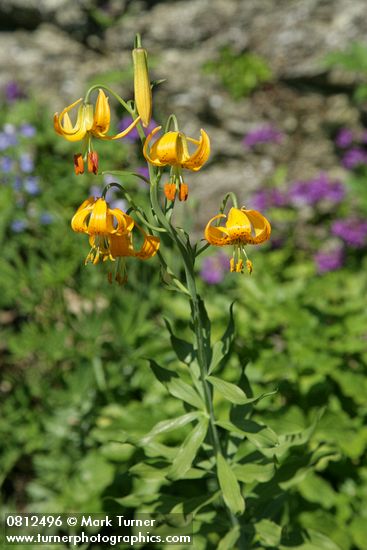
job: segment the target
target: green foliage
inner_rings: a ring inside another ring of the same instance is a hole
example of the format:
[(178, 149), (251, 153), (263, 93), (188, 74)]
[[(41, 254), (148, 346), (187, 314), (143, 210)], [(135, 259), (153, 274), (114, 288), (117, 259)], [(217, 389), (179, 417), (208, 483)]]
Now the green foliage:
[(235, 53), (230, 47), (225, 47), (220, 50), (218, 59), (207, 62), (204, 66), (205, 72), (216, 74), (220, 79), (222, 84), (235, 100), (249, 95), (258, 87), (272, 79), (272, 73), (266, 61), (259, 56), (255, 54), (247, 52), (239, 54)]
[(367, 85), (365, 81), (367, 74), (367, 44), (356, 42), (350, 45), (345, 51), (335, 51), (328, 54), (325, 59), (324, 63), (327, 68), (338, 67), (353, 73), (361, 81), (356, 85), (354, 93), (354, 99), (359, 103), (363, 103), (367, 98)]
[[(207, 414), (195, 340), (189, 326), (194, 316), (182, 294), (164, 292), (157, 265), (129, 261), (129, 284), (121, 290), (108, 285), (104, 273), (95, 266), (82, 266), (89, 244), (69, 230), (69, 219), (95, 178), (71, 176), (72, 147), (55, 140), (48, 123), (33, 103), (21, 102), (8, 116), (17, 126), (24, 121), (35, 123), (38, 131), (32, 142), (21, 142), (25, 152), (33, 148), (42, 194), (26, 197), (25, 207), (17, 205), (18, 193), (7, 183), (0, 188), (1, 281), (0, 350), (2, 363), (0, 435), (4, 444), (0, 458), (3, 510), (102, 512), (180, 514), (184, 522), (191, 513), (195, 518), (195, 549), (275, 548), (281, 550), (364, 550), (366, 535), (367, 484), (366, 375), (366, 264), (361, 250), (352, 255), (346, 268), (320, 276), (316, 274), (307, 247), (292, 234), (281, 249), (264, 249), (254, 254), (255, 272), (251, 278), (234, 274), (215, 288), (201, 286), (208, 299), (208, 317), (200, 301), (206, 344), (213, 343), (207, 387), (214, 397), (215, 428), (219, 435), (221, 453), (213, 460), (213, 428)], [(122, 143), (114, 160), (106, 147), (103, 162), (127, 163), (136, 159), (133, 147)], [(23, 210), (37, 213), (29, 227), (18, 234), (10, 228), (16, 212), (22, 215)], [(291, 217), (301, 234), (306, 222), (284, 208), (277, 215), (289, 225)], [(36, 216), (46, 210), (53, 214), (53, 224), (42, 225)], [(144, 200), (146, 190), (127, 180), (126, 185)], [(234, 513), (231, 522), (224, 512), (223, 501)], [(350, 193), (365, 181), (360, 175)], [(326, 218), (320, 216), (315, 227), (321, 227)]]

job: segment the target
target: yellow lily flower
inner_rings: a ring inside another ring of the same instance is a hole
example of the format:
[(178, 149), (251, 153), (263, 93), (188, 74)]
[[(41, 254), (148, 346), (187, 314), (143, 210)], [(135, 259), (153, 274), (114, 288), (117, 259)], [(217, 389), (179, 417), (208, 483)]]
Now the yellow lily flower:
[[(148, 234), (141, 228), (135, 224), (135, 226), (142, 234), (144, 238), (143, 243), (139, 249), (135, 249), (133, 243), (133, 236), (132, 231), (125, 233), (116, 232), (110, 235), (108, 239), (101, 240), (98, 236), (92, 234), (89, 238), (89, 242), (92, 248), (86, 259), (85, 263), (91, 262), (95, 264), (102, 260), (103, 262), (107, 260), (113, 261), (118, 260), (116, 267), (114, 278), (120, 285), (124, 284), (127, 280), (127, 272), (125, 260), (126, 257), (135, 257), (144, 260), (151, 259), (157, 252), (160, 245), (160, 238)], [(108, 272), (108, 281), (112, 284), (112, 272)]]
[[(233, 245), (234, 249), (233, 256), (230, 263), (230, 271), (243, 272), (244, 260), (248, 271), (251, 274), (253, 268), (252, 263), (247, 257), (244, 246), (248, 244), (260, 244), (270, 239), (271, 227), (269, 222), (259, 211), (234, 208), (231, 208), (227, 216), (223, 214), (219, 214), (210, 219), (205, 229), (205, 238), (211, 245), (220, 246)], [(227, 218), (225, 226), (213, 226), (212, 223), (216, 220), (221, 218)]]
[(81, 102), (81, 98), (65, 108), (61, 113), (55, 113), (54, 118), (54, 128), (56, 132), (67, 140), (73, 142), (79, 141), (88, 135), (107, 140), (115, 140), (126, 136), (140, 121), (140, 117), (138, 117), (123, 131), (113, 136), (106, 135), (110, 126), (110, 109), (107, 97), (100, 88), (96, 103), (94, 110), (92, 104), (86, 103), (81, 104), (78, 109), (76, 121), (73, 125), (69, 116), (69, 112)]
[(90, 235), (96, 235), (108, 237), (118, 232), (123, 233), (131, 231), (134, 225), (134, 220), (118, 208), (110, 209), (104, 198), (89, 197), (81, 204), (71, 221), (71, 227), (76, 232), (82, 232)]
[[(210, 142), (209, 137), (205, 131), (201, 128), (201, 138), (197, 140), (188, 137), (181, 132), (173, 131), (168, 132), (158, 139), (155, 142), (149, 149), (150, 142), (155, 135), (162, 127), (158, 126), (148, 135), (145, 141), (143, 151), (144, 156), (148, 162), (155, 166), (160, 167), (168, 165), (184, 168), (195, 171), (198, 171), (205, 164), (209, 157), (210, 153)], [(189, 153), (188, 142), (195, 144), (198, 148), (191, 154)]]

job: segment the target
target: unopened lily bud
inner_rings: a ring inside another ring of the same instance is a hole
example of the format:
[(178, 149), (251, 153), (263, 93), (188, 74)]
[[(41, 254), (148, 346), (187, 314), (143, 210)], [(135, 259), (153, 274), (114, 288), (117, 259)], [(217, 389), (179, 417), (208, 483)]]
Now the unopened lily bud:
[(164, 186), (164, 193), (167, 199), (171, 201), (174, 201), (176, 193), (176, 184), (174, 183), (166, 183)]
[(182, 201), (186, 201), (188, 197), (188, 185), (184, 183), (181, 183), (179, 187), (179, 200)]
[(88, 163), (88, 172), (92, 172), (96, 175), (98, 172), (98, 155), (96, 151), (93, 151), (88, 153), (88, 159), (87, 157)]
[(132, 53), (134, 69), (134, 92), (136, 108), (141, 118), (142, 123), (144, 127), (148, 127), (152, 114), (152, 97), (151, 86), (148, 69), (147, 58), (147, 51), (143, 48), (139, 47), (133, 49)]
[(84, 172), (84, 163), (82, 155), (80, 153), (74, 155), (74, 170), (76, 175), (83, 174)]

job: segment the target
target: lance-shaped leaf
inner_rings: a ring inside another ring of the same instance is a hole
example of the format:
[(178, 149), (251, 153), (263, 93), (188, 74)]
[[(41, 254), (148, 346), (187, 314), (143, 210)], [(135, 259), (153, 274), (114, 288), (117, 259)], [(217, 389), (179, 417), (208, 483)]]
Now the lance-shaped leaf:
[(216, 389), (229, 401), (236, 404), (242, 405), (246, 404), (251, 403), (252, 399), (247, 397), (245, 393), (239, 387), (232, 383), (225, 381), (213, 376), (208, 376), (207, 379), (215, 389)]
[(166, 327), (170, 334), (170, 338), (173, 350), (174, 350), (178, 359), (188, 365), (192, 363), (195, 357), (195, 352), (194, 348), (192, 344), (184, 340), (179, 338), (174, 334), (171, 326), (168, 320), (164, 319)]
[(235, 332), (235, 326), (233, 313), (233, 309), (234, 303), (232, 303), (230, 307), (229, 314), (229, 319), (227, 327), (222, 337), (219, 341), (214, 344), (213, 349), (210, 365), (208, 371), (209, 376), (217, 367), (228, 355), (234, 338)]
[(204, 416), (186, 438), (179, 450), (173, 462), (171, 470), (169, 474), (169, 478), (174, 479), (178, 479), (184, 475), (190, 468), (194, 459), (206, 436), (208, 428), (208, 419)]
[(237, 515), (243, 514), (245, 509), (245, 502), (242, 496), (239, 484), (231, 467), (223, 456), (219, 453), (217, 456), (217, 472), (219, 484), (221, 488), (224, 500), (226, 504), (233, 513)]
[(240, 526), (236, 525), (221, 539), (217, 548), (217, 550), (228, 550), (229, 548), (233, 548), (240, 536)]
[(176, 372), (170, 370), (160, 366), (153, 360), (149, 360), (150, 366), (157, 379), (161, 382), (174, 397), (181, 399), (195, 408), (204, 410), (204, 404), (201, 397), (195, 390), (195, 389), (185, 382), (181, 380)]
[(204, 404), (201, 398), (197, 392), (190, 385), (178, 378), (173, 380), (167, 384), (167, 389), (173, 396), (183, 400), (194, 407), (198, 409), (204, 409)]
[(149, 441), (156, 436), (163, 433), (177, 429), (184, 426), (188, 423), (193, 421), (197, 419), (200, 413), (196, 412), (191, 412), (176, 418), (162, 421), (156, 424), (152, 430), (142, 438), (140, 442), (143, 444)]

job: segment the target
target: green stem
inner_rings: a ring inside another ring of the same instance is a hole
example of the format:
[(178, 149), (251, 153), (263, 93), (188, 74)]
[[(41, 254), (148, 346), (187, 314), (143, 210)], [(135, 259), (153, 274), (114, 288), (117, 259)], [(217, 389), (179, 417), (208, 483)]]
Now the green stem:
[(105, 85), (101, 85), (97, 84), (89, 88), (86, 94), (85, 99), (85, 103), (89, 103), (89, 98), (92, 92), (95, 90), (100, 88), (105, 90), (111, 94), (131, 115), (132, 117), (137, 116), (135, 112), (128, 103), (123, 100), (120, 96), (109, 87)]
[(155, 183), (151, 183), (151, 197), (152, 207), (159, 221), (167, 231), (180, 250), (184, 264), (187, 286), (188, 291), (190, 295), (190, 302), (192, 306), (194, 327), (197, 343), (198, 362), (200, 368), (201, 380), (205, 402), (206, 409), (209, 416), (210, 429), (215, 455), (221, 452), (221, 448), (218, 434), (216, 426), (212, 401), (212, 391), (206, 379), (208, 371), (208, 366), (204, 342), (202, 313), (201, 313), (193, 268), (193, 263), (187, 250), (185, 244), (165, 216), (160, 205), (158, 197), (158, 185)]
[[(171, 239), (177, 246), (182, 258), (185, 271), (187, 290), (192, 308), (197, 348), (197, 355), (200, 371), (200, 379), (202, 386), (206, 410), (209, 418), (210, 433), (212, 441), (214, 458), (216, 463), (218, 454), (222, 454), (222, 450), (217, 429), (214, 412), (212, 389), (207, 380), (208, 368), (209, 366), (205, 346), (203, 313), (200, 307), (200, 299), (197, 290), (194, 269), (195, 256), (187, 247), (187, 243), (176, 230), (163, 212), (158, 195), (160, 175), (155, 176), (152, 166), (148, 163), (150, 178), (151, 178), (150, 191), (150, 197), (152, 210), (155, 214), (158, 221), (167, 232)], [(225, 508), (229, 517), (232, 526), (238, 525), (238, 520), (224, 502)], [(141, 137), (143, 142), (145, 138), (143, 131)], [(174, 114), (171, 119), (175, 120)]]

